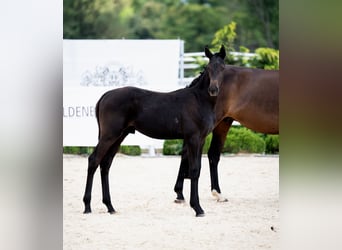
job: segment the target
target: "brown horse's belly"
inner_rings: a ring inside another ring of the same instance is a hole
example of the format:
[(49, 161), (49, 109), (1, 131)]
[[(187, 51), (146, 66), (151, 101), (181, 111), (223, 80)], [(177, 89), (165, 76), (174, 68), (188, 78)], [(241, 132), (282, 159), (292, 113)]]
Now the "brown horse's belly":
[(239, 121), (237, 120), (239, 123), (245, 127), (250, 129), (256, 132), (267, 134), (278, 134), (279, 132), (279, 127), (277, 122), (277, 124), (273, 123), (252, 122)]

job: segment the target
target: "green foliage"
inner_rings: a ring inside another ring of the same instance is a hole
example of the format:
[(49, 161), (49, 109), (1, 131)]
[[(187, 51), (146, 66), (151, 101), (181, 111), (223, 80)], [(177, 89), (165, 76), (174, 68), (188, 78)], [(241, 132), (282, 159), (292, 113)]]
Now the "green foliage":
[(183, 140), (179, 139), (175, 139), (177, 140), (166, 140), (164, 141), (163, 150), (163, 155), (180, 155), (182, 151), (183, 144)]
[[(68, 147), (63, 147), (63, 153), (66, 154), (72, 154), (81, 155), (86, 154), (84, 155), (89, 155), (93, 152), (94, 148), (95, 147), (82, 147), (70, 146), (66, 146)], [(119, 152), (128, 155), (141, 155), (141, 150), (140, 146), (127, 146), (124, 145), (120, 146)]]
[[(216, 32), (213, 39), (211, 43), (214, 51), (218, 51), (222, 44), (225, 45), (227, 56), (225, 60), (227, 64), (241, 66), (256, 68), (267, 69), (279, 69), (279, 51), (271, 48), (257, 48), (255, 51), (256, 55), (254, 57), (250, 58), (243, 56), (233, 56), (231, 52), (235, 52), (235, 40), (237, 36), (236, 29), (237, 26), (235, 22), (231, 22), (220, 29)], [(249, 53), (249, 49), (247, 47), (239, 45), (239, 52)], [(202, 62), (198, 61), (199, 65), (207, 62)]]
[(141, 155), (141, 150), (140, 146), (136, 145), (131, 146), (125, 145), (121, 145), (120, 148), (119, 152), (126, 155), (137, 156)]
[(234, 41), (237, 35), (235, 31), (236, 29), (236, 23), (233, 21), (217, 31), (215, 34), (213, 39), (211, 43), (214, 47), (215, 51), (217, 51), (220, 49), (221, 45), (224, 45), (227, 51), (234, 51)]
[(223, 45), (225, 46), (226, 53), (227, 55), (225, 59), (226, 63), (232, 65), (239, 65), (232, 54), (228, 52), (230, 52), (235, 51), (234, 46), (234, 41), (237, 35), (235, 31), (236, 29), (236, 24), (235, 22), (231, 22), (220, 29), (216, 32), (213, 39), (211, 43), (213, 46), (213, 50), (218, 52), (222, 44)]
[[(279, 154), (279, 135), (266, 135), (254, 132), (251, 130), (241, 126), (235, 126), (230, 128), (223, 148), (222, 153), (256, 153)], [(182, 150), (183, 140), (165, 140), (163, 148), (163, 155), (180, 155)], [(202, 153), (207, 154), (209, 149), (212, 137), (211, 133), (206, 137), (202, 152)]]
[[(208, 44), (218, 31), (217, 38), (225, 39), (225, 43), (230, 44), (233, 38), (236, 46), (243, 45), (254, 50), (259, 47), (265, 47), (278, 48), (278, 20), (279, 10), (278, 1), (260, 0), (255, 1), (243, 0), (232, 0), (228, 1), (218, 0), (197, 1), (193, 0), (183, 1), (157, 0), (63, 0), (63, 38), (68, 39), (119, 39), (123, 38), (132, 39), (175, 39), (179, 38), (185, 40), (185, 51), (203, 51), (203, 47)], [(219, 31), (226, 23), (230, 23), (225, 29)], [(233, 28), (233, 23), (238, 24)], [(240, 34), (234, 37), (234, 33)]]
[[(164, 141), (163, 150), (163, 155), (180, 155), (182, 151), (183, 145), (183, 140), (179, 139), (175, 139), (177, 140), (166, 140)], [(210, 146), (212, 135), (211, 133), (206, 137), (205, 142), (203, 148), (202, 153), (207, 154)]]
[(197, 68), (185, 71), (185, 77), (196, 76), (197, 76), (202, 72), (203, 72), (205, 67), (208, 63), (208, 61), (204, 60), (203, 57), (194, 56), (193, 58), (195, 59), (194, 64), (197, 64), (198, 66)]
[(266, 69), (279, 69), (279, 50), (277, 50), (270, 48), (259, 48), (255, 50), (256, 56), (251, 59), (251, 63), (252, 67)]
[(279, 152), (279, 135), (266, 135), (265, 141), (266, 145), (266, 153), (269, 154), (278, 154)]
[(98, 39), (102, 38), (107, 39), (119, 38), (132, 36), (132, 29), (129, 28), (130, 22), (134, 16), (134, 10), (131, 4), (132, 4), (130, 0), (121, 0), (117, 1), (105, 0), (63, 0), (63, 37), (67, 39)]
[(209, 149), (212, 137), (212, 133), (211, 133), (206, 137), (205, 141), (202, 151), (202, 153), (207, 154)]
[(160, 19), (161, 19), (160, 13), (166, 13), (167, 9), (165, 4), (153, 1), (149, 1), (139, 6), (139, 11), (135, 12), (135, 15), (131, 22), (135, 26), (132, 27), (134, 35), (138, 38), (143, 39), (147, 39), (156, 38), (160, 35), (159, 33), (161, 29), (162, 24)]
[[(227, 63), (231, 65), (235, 65), (239, 66), (250, 67), (250, 58), (242, 55), (239, 55), (234, 57), (230, 55), (228, 58)], [(249, 53), (249, 49), (243, 46), (240, 46), (240, 48), (239, 52), (244, 53)]]
[(80, 155), (84, 154), (89, 155), (93, 152), (94, 148), (95, 147), (81, 147), (69, 146), (65, 146), (67, 147), (63, 147), (63, 153), (66, 154), (75, 154)]
[(230, 0), (228, 4), (231, 15), (231, 19), (238, 23), (237, 32), (239, 35), (236, 40), (236, 44), (242, 44), (254, 50), (259, 47), (264, 47), (279, 48), (279, 1), (261, 0)]
[(258, 134), (244, 127), (232, 127), (229, 131), (228, 135), (223, 148), (222, 152), (231, 153), (261, 153), (265, 152), (265, 142), (262, 137)]
[(224, 24), (225, 20), (224, 14), (221, 9), (216, 9), (203, 4), (190, 3), (186, 4), (175, 4), (167, 8), (162, 16), (159, 16), (160, 20), (160, 29), (156, 30), (154, 34), (154, 38), (165, 39), (173, 38), (174, 39), (180, 38), (186, 41), (185, 46), (185, 51), (203, 51), (205, 45), (207, 45), (215, 31), (221, 27)]

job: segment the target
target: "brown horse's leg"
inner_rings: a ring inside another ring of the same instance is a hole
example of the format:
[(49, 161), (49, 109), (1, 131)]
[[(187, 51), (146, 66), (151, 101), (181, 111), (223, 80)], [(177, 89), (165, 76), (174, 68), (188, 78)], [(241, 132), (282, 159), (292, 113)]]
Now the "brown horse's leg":
[(127, 129), (117, 140), (111, 147), (108, 151), (106, 155), (103, 159), (100, 164), (101, 174), (102, 194), (103, 196), (102, 202), (106, 205), (107, 208), (109, 213), (111, 214), (115, 213), (115, 210), (112, 205), (111, 200), (109, 186), (109, 180), (108, 178), (109, 170), (111, 166), (113, 159), (118, 151), (121, 144), (124, 139), (128, 134), (128, 133)]
[(220, 159), (220, 155), (226, 139), (227, 134), (232, 124), (233, 120), (234, 119), (227, 117), (229, 118), (226, 118), (218, 124), (215, 128), (212, 133), (212, 138), (208, 154), (210, 169), (211, 185), (211, 189), (213, 194), (218, 200), (219, 201), (228, 201), (227, 199), (220, 197), (221, 190), (220, 190), (218, 177), (218, 173), (217, 169), (218, 167), (218, 163)]
[(176, 200), (174, 201), (177, 203), (183, 203), (185, 199), (184, 200), (183, 191), (184, 178), (189, 178), (189, 165), (187, 155), (187, 150), (185, 144), (183, 144), (183, 147), (181, 155), (181, 162), (174, 190), (176, 192), (177, 196)]
[(100, 140), (93, 152), (89, 157), (88, 160), (88, 169), (86, 185), (85, 192), (83, 199), (84, 205), (85, 203), (85, 208), (84, 213), (90, 213), (91, 211), (90, 203), (91, 199), (91, 194), (94, 174), (98, 166), (102, 160), (105, 155), (106, 155), (108, 150), (114, 142), (116, 140), (111, 137), (109, 138)]
[(201, 153), (203, 145), (204, 139), (201, 141), (198, 136), (193, 136), (191, 139), (186, 142), (188, 155), (189, 167), (189, 173), (191, 182), (190, 195), (190, 206), (195, 210), (197, 218), (198, 217), (204, 216), (204, 212), (200, 205), (199, 201), (198, 188), (198, 180), (200, 175), (201, 167)]

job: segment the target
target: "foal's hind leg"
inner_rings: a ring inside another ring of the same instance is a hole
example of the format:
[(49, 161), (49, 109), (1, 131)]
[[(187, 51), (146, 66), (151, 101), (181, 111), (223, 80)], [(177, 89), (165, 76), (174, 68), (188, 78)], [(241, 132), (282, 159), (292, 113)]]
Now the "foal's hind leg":
[(90, 213), (91, 211), (90, 200), (91, 202), (91, 194), (94, 174), (98, 166), (102, 160), (105, 155), (106, 155), (108, 150), (114, 142), (116, 140), (111, 137), (106, 139), (101, 139), (88, 159), (88, 169), (86, 185), (85, 192), (83, 199), (83, 200), (85, 207), (84, 213)]
[(102, 190), (102, 194), (103, 198), (102, 201), (106, 206), (108, 210), (109, 213), (115, 213), (115, 211), (111, 203), (110, 193), (109, 188), (109, 181), (108, 177), (109, 171), (111, 165), (116, 152), (114, 153), (110, 152), (113, 150), (109, 150), (107, 154), (103, 159), (100, 164), (101, 178)]
[(106, 206), (108, 210), (108, 212), (112, 214), (116, 212), (112, 205), (111, 200), (109, 186), (109, 181), (108, 176), (110, 167), (115, 156), (122, 142), (129, 132), (125, 131), (124, 132), (111, 147), (108, 151), (106, 155), (100, 163), (101, 175), (102, 193), (103, 197), (102, 201)]
[(183, 188), (184, 180), (185, 178), (189, 178), (189, 165), (187, 155), (187, 150), (185, 145), (183, 144), (182, 156), (181, 157), (181, 162), (174, 190), (176, 192), (177, 196), (176, 200), (174, 201), (177, 203), (183, 203), (185, 200), (183, 194)]

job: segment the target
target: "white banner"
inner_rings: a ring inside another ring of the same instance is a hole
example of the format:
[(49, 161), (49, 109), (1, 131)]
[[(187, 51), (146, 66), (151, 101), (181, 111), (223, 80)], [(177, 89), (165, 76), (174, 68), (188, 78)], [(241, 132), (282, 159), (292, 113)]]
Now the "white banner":
[[(98, 138), (98, 128), (95, 113), (95, 106), (100, 97), (108, 90), (124, 86), (133, 86), (158, 91), (170, 91), (183, 87), (178, 85), (179, 59), (181, 51), (181, 40), (63, 40), (63, 146), (96, 146)], [(139, 145), (144, 148), (152, 146), (158, 148), (162, 147), (163, 141), (150, 138), (136, 132), (136, 134), (127, 136), (122, 144), (129, 145)]]

